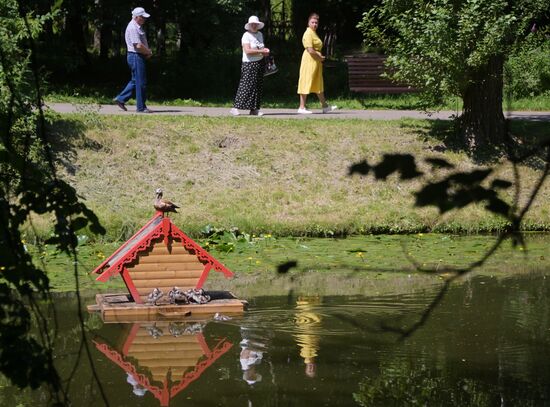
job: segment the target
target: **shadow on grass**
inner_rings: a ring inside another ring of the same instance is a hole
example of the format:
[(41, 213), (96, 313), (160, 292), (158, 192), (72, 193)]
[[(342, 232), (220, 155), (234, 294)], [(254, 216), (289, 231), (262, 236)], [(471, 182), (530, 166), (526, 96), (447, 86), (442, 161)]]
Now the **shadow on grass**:
[[(85, 121), (73, 119), (56, 119), (48, 125), (47, 131), (51, 145), (54, 162), (64, 167), (70, 175), (74, 175), (78, 169), (77, 165), (75, 164), (79, 150), (85, 149), (95, 151), (101, 151), (104, 147), (99, 143), (89, 138), (85, 135), (85, 131), (89, 124)], [(93, 112), (87, 114), (93, 116)]]
[(537, 150), (537, 146), (550, 139), (550, 122), (535, 120), (512, 119), (508, 121), (509, 141), (500, 145), (488, 145), (473, 152), (465, 145), (461, 134), (460, 123), (456, 120), (447, 121), (443, 120), (417, 121), (403, 121), (401, 127), (415, 134), (423, 141), (432, 143), (425, 148), (438, 153), (451, 152), (457, 152), (466, 153), (476, 164), (483, 165), (492, 164), (504, 158), (513, 160), (533, 154), (528, 158), (520, 161), (524, 164), (534, 169), (543, 169), (545, 164), (545, 149)]

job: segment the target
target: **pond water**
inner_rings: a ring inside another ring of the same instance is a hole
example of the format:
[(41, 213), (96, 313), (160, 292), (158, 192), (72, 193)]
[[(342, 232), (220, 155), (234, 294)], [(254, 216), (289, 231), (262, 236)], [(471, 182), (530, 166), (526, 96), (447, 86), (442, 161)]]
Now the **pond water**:
[[(226, 320), (124, 324), (103, 324), (97, 315), (86, 315), (92, 358), (106, 396), (111, 406), (395, 406), (410, 405), (513, 406), (550, 405), (550, 279), (539, 271), (503, 278), (476, 276), (453, 284), (446, 296), (427, 321), (410, 337), (402, 338), (390, 328), (411, 327), (440, 289), (440, 284), (429, 284), (420, 289), (400, 294), (298, 295), (249, 297), (249, 311)], [(55, 358), (61, 373), (67, 378), (77, 362), (78, 368), (70, 386), (69, 395), (77, 406), (103, 405), (85, 354), (77, 361), (80, 340), (73, 293), (64, 293), (56, 297), (61, 327)], [(43, 405), (48, 397), (41, 391), (21, 392), (11, 387), (0, 388), (0, 405)]]

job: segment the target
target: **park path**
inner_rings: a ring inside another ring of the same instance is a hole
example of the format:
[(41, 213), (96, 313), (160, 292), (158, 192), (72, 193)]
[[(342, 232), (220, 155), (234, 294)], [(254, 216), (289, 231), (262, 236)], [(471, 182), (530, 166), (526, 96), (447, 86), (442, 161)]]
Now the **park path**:
[[(273, 109), (267, 108), (261, 110), (265, 113), (263, 117), (250, 116), (244, 113), (238, 116), (254, 120), (277, 119), (349, 119), (372, 120), (397, 120), (405, 118), (428, 119), (449, 120), (458, 113), (455, 111), (442, 111), (429, 114), (421, 111), (411, 110), (359, 110), (343, 109), (327, 114), (322, 114), (320, 109), (311, 109), (314, 113), (310, 115), (300, 115), (296, 113), (296, 109)], [(94, 113), (112, 115), (136, 115), (135, 106), (128, 106), (128, 111), (124, 112), (115, 105), (83, 104), (59, 103), (46, 103), (46, 107), (60, 113)], [(209, 107), (165, 106), (148, 106), (153, 111), (152, 115), (167, 116), (177, 115), (188, 116), (202, 116), (213, 117), (230, 116), (229, 108)], [(507, 117), (516, 120), (542, 121), (550, 122), (550, 112), (519, 111), (505, 113)]]

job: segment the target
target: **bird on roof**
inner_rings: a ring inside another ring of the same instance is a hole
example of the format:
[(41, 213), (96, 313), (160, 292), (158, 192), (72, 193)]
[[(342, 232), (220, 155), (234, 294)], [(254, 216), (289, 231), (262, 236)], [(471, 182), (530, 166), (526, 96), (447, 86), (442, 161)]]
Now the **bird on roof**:
[(158, 288), (154, 288), (150, 294), (148, 295), (147, 300), (148, 303), (151, 304), (157, 305), (157, 301), (163, 296), (163, 291)]
[(156, 198), (154, 202), (154, 208), (158, 211), (166, 213), (167, 212), (172, 212), (177, 213), (177, 208), (179, 208), (179, 206), (168, 200), (164, 199), (162, 199), (163, 195), (163, 193), (162, 189), (158, 188), (155, 192)]

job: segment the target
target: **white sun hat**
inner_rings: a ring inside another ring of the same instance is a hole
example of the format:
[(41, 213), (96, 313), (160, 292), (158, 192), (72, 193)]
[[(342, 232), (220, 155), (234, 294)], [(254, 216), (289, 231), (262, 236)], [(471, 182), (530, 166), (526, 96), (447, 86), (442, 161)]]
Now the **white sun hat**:
[(259, 21), (259, 18), (256, 16), (250, 16), (248, 20), (248, 23), (244, 25), (245, 30), (249, 30), (250, 26), (250, 24), (257, 24), (259, 25), (258, 29), (260, 30), (264, 27), (264, 23)]
[(132, 15), (134, 17), (141, 16), (145, 18), (149, 18), (150, 16), (150, 14), (146, 13), (145, 9), (142, 7), (138, 7), (134, 9), (133, 8)]

